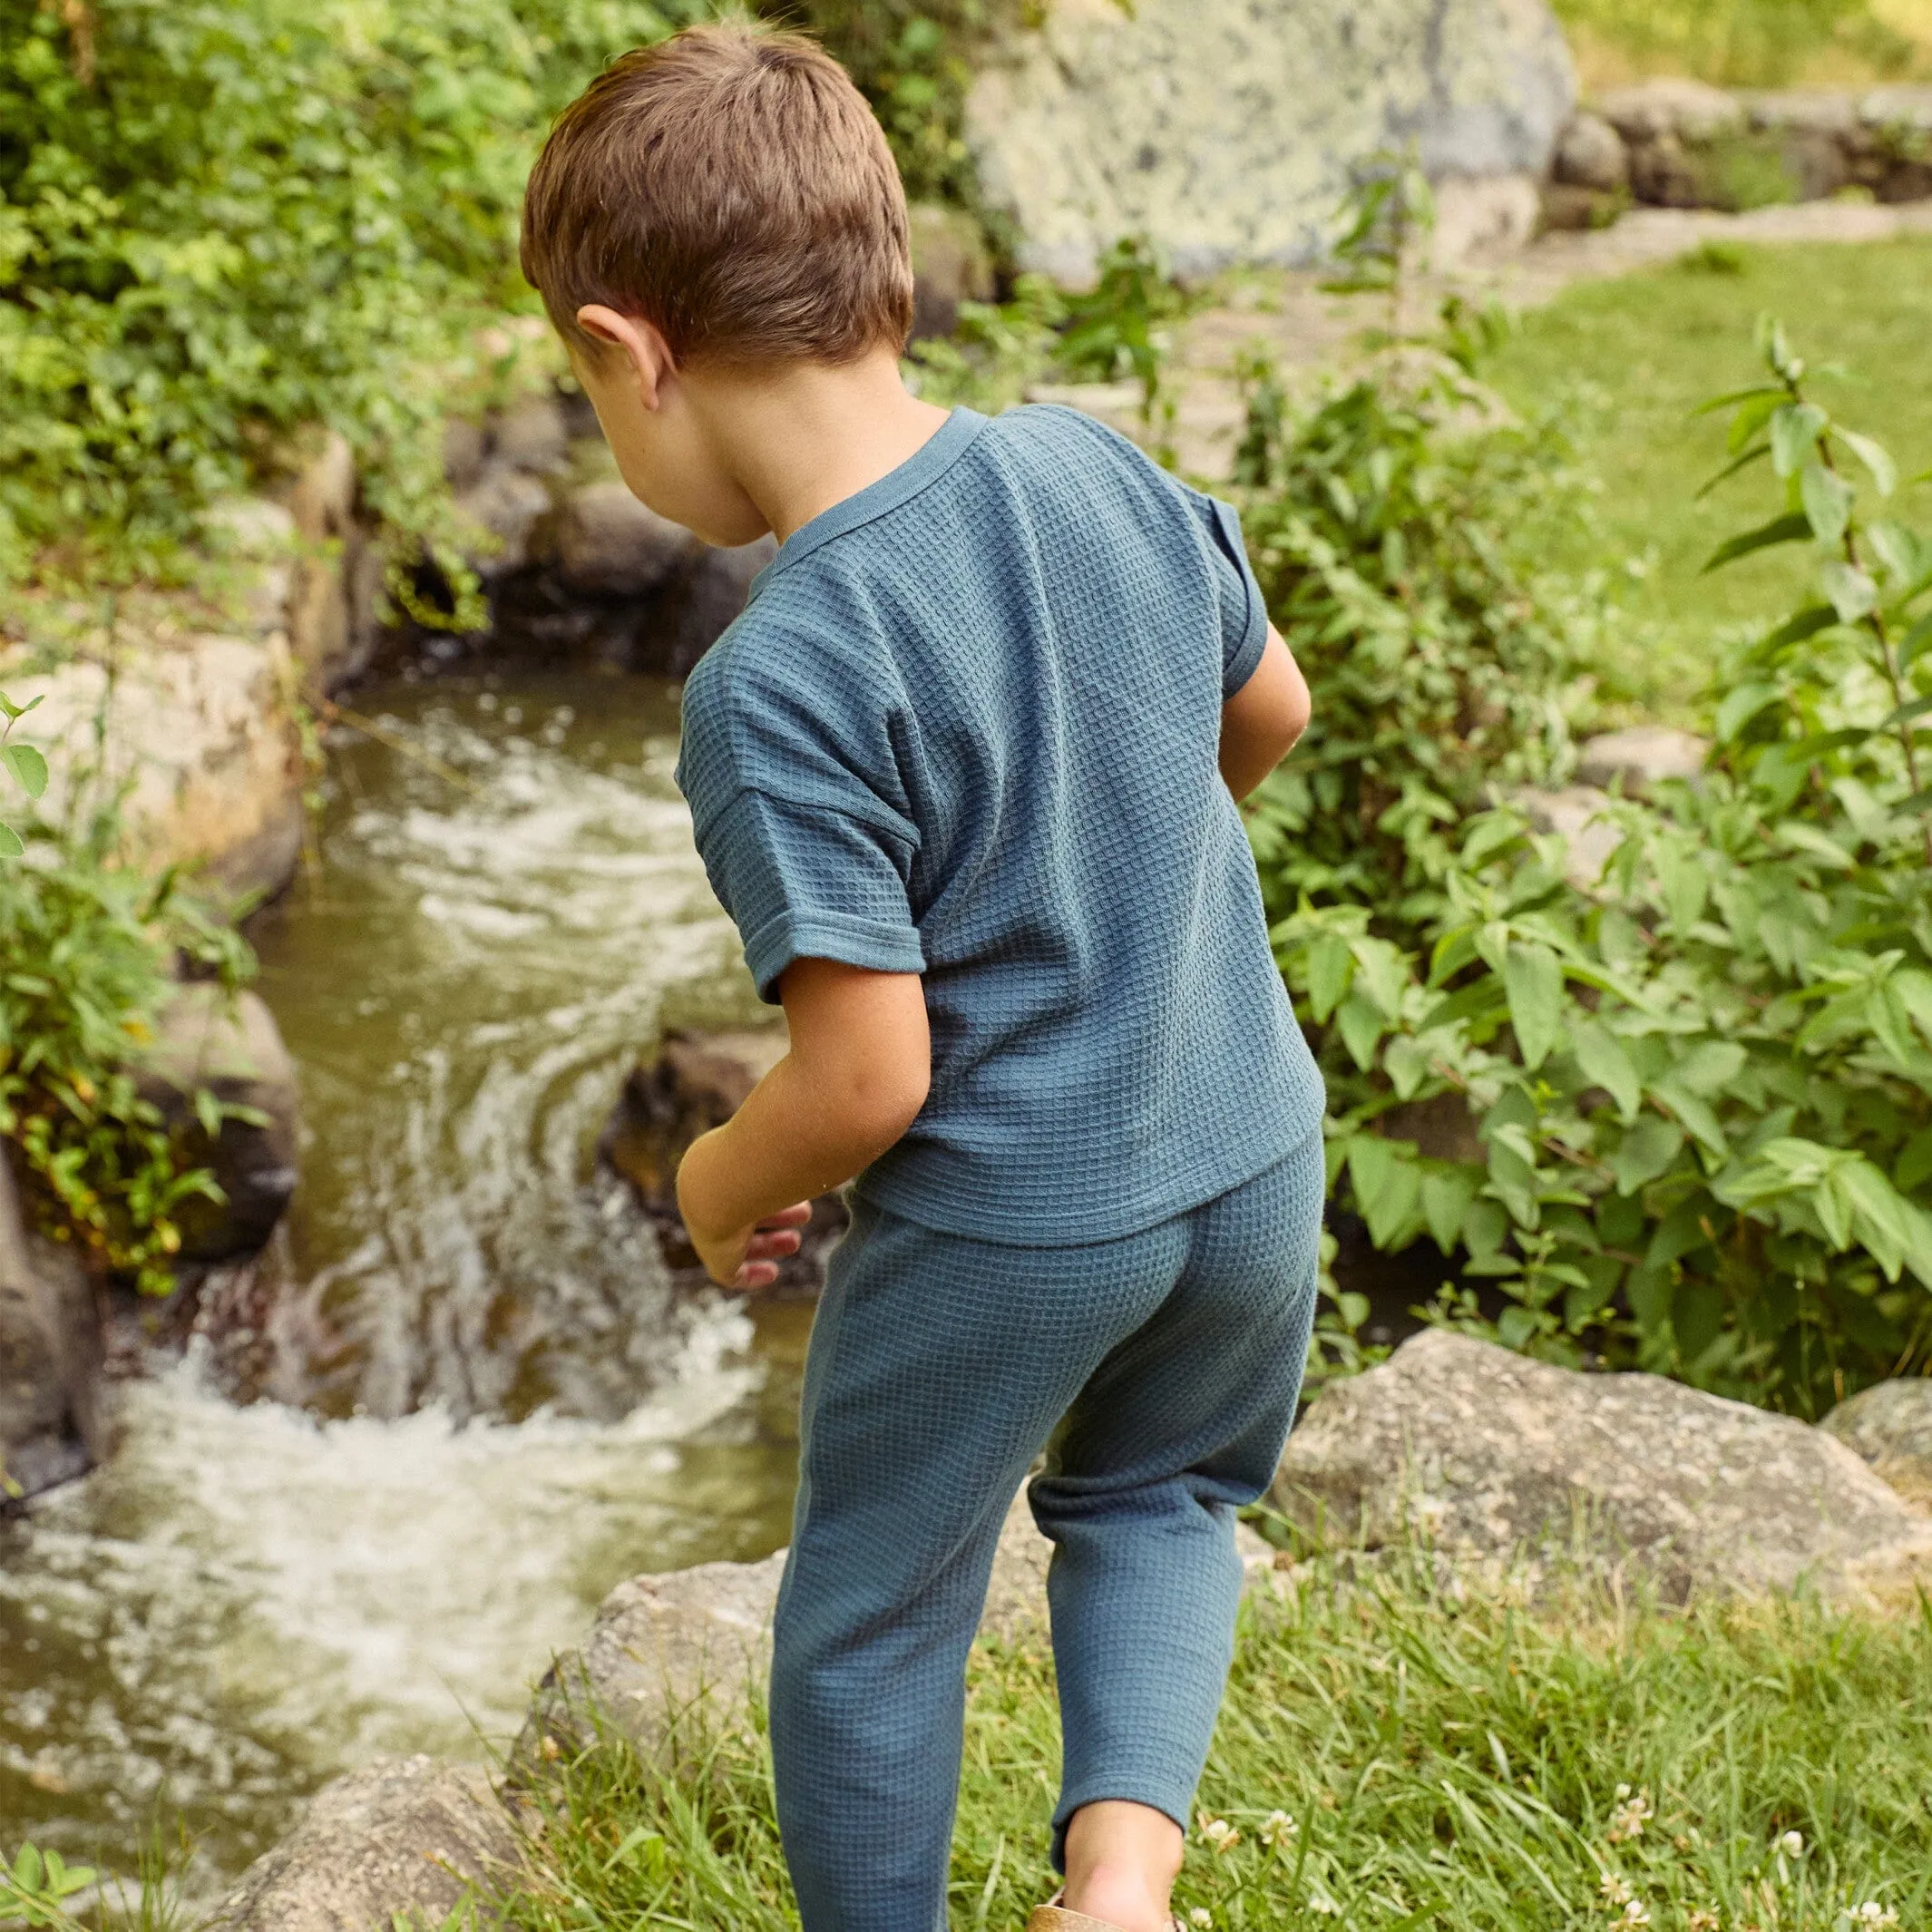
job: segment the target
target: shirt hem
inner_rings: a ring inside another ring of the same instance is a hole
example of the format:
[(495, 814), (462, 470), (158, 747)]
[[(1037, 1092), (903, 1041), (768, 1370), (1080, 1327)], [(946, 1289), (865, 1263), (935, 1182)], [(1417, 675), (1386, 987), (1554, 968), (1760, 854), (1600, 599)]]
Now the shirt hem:
[(1076, 1216), (1030, 1217), (1009, 1205), (982, 1213), (952, 1207), (913, 1181), (896, 1187), (889, 1178), (882, 1185), (866, 1169), (854, 1182), (853, 1191), (870, 1204), (903, 1220), (935, 1232), (1015, 1248), (1080, 1247), (1131, 1236), (1191, 1212), (1265, 1173), (1323, 1131), (1325, 1098), (1304, 1115), (1283, 1116), (1283, 1133), (1203, 1178), (1157, 1194), (1149, 1191)]

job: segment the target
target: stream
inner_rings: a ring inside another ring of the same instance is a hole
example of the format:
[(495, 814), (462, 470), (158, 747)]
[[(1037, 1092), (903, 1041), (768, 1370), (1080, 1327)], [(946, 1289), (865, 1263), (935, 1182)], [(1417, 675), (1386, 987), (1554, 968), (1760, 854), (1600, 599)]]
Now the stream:
[(596, 1169), (593, 1144), (630, 1063), (668, 1022), (727, 1023), (756, 1010), (730, 927), (707, 890), (675, 785), (676, 688), (645, 678), (497, 669), (365, 688), (354, 701), (377, 732), (336, 731), (314, 863), (258, 930), (261, 985), (303, 1076), (304, 1177), (287, 1224), (264, 1258), (269, 1310), (247, 1401), (229, 1400), (193, 1354), (124, 1388), (125, 1445), (112, 1464), (0, 1527), (0, 1845), (25, 1838), (126, 1874), (151, 1824), (192, 1839), (190, 1897), (204, 1901), (282, 1832), (303, 1795), (342, 1770), (394, 1752), (482, 1757), (520, 1724), (530, 1685), (625, 1575), (765, 1554), (785, 1541), (795, 1462), (794, 1413), (809, 1304), (674, 1295), (624, 1186)]

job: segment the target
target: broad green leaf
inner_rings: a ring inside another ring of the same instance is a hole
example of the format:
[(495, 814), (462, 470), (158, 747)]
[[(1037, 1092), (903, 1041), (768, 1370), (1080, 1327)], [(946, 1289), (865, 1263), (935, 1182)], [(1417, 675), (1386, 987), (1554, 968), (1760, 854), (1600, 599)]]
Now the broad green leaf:
[[(1780, 698), (1778, 686), (1763, 682), (1751, 682), (1737, 686), (1727, 693), (1717, 707), (1714, 721), (1717, 737), (1721, 742), (1729, 743), (1736, 739), (1746, 727)], [(1836, 613), (1828, 607), (1820, 607), (1828, 622), (1836, 623)]]
[(1894, 1183), (1903, 1193), (1916, 1192), (1932, 1175), (1932, 1127), (1927, 1127), (1913, 1136), (1900, 1151), (1894, 1167)]
[(1675, 1123), (1650, 1114), (1642, 1117), (1625, 1133), (1609, 1163), (1620, 1195), (1627, 1196), (1667, 1171), (1678, 1157), (1685, 1143), (1685, 1134)]
[(1932, 713), (1932, 696), (1926, 696), (1898, 707), (1882, 720), (1879, 729), (1892, 729)]
[(1690, 1092), (1707, 1098), (1722, 1091), (1735, 1080), (1747, 1061), (1745, 1048), (1730, 1041), (1706, 1041), (1673, 1060), (1669, 1078)]
[(1836, 610), (1828, 604), (1816, 604), (1802, 609), (1767, 636), (1761, 648), (1767, 650), (1778, 650), (1809, 639), (1839, 621)]
[(1673, 1324), (1683, 1358), (1687, 1364), (1696, 1362), (1718, 1339), (1723, 1327), (1723, 1302), (1719, 1289), (1707, 1280), (1693, 1278), (1680, 1283), (1672, 1302)]
[(1439, 1168), (1422, 1172), (1420, 1193), (1423, 1218), (1432, 1238), (1444, 1254), (1453, 1254), (1461, 1240), (1465, 1218), (1473, 1204), (1478, 1182), (1474, 1173), (1467, 1169), (1446, 1170)]
[(1838, 558), (1825, 562), (1820, 572), (1820, 586), (1843, 622), (1855, 623), (1876, 608), (1878, 601), (1878, 586), (1867, 572)]
[(44, 694), (37, 695), (23, 706), (17, 705), (9, 699), (5, 693), (0, 693), (0, 712), (10, 723), (26, 715), (40, 706), (44, 700)]
[(1385, 1252), (1403, 1244), (1413, 1236), (1412, 1221), (1418, 1206), (1420, 1181), (1420, 1170), (1412, 1160), (1400, 1158), (1387, 1172), (1374, 1195), (1364, 1199), (1358, 1189), (1358, 1199), (1372, 1244)]
[(1928, 613), (1914, 623), (1898, 647), (1898, 656), (1901, 668), (1908, 669), (1932, 641), (1932, 613)]
[(1374, 1003), (1358, 991), (1351, 996), (1336, 1012), (1335, 1023), (1345, 1045), (1359, 1068), (1367, 1072), (1374, 1064), (1376, 1049), (1386, 1029), (1386, 1020)]
[(1835, 545), (1841, 540), (1849, 523), (1855, 495), (1852, 485), (1815, 460), (1807, 463), (1800, 473), (1800, 498), (1813, 534), (1823, 543)]
[(1511, 942), (1505, 961), (1504, 976), (1512, 1026), (1526, 1066), (1533, 1070), (1539, 1068), (1562, 1038), (1564, 986), (1561, 961), (1550, 948), (1537, 944)]
[(1703, 573), (1710, 573), (1734, 561), (1762, 549), (1788, 542), (1810, 540), (1811, 533), (1810, 522), (1805, 514), (1795, 512), (1775, 519), (1720, 545), (1703, 566)]
[(1324, 932), (1312, 942), (1307, 952), (1307, 978), (1312, 1014), (1317, 1023), (1325, 1023), (1347, 990), (1354, 971), (1354, 957), (1345, 936), (1335, 932)]
[(1882, 444), (1867, 436), (1834, 425), (1832, 434), (1852, 451), (1871, 475), (1874, 485), (1881, 496), (1889, 496), (1898, 486), (1898, 473), (1895, 461)]
[(1670, 1111), (1712, 1155), (1721, 1157), (1729, 1152), (1729, 1144), (1719, 1118), (1704, 1098), (1673, 1079), (1668, 1078), (1654, 1083), (1650, 1090), (1654, 1098)]
[(0, 857), (16, 858), (24, 854), (25, 847), (18, 834), (4, 823), (0, 823)]
[(48, 768), (44, 758), (38, 749), (29, 745), (9, 745), (0, 751), (0, 764), (4, 764), (16, 782), (30, 798), (37, 799), (44, 795), (48, 782)]
[(1572, 1049), (1586, 1078), (1609, 1093), (1625, 1124), (1634, 1119), (1641, 1104), (1641, 1079), (1621, 1041), (1597, 1020), (1583, 1020), (1571, 1026)]
[(1728, 407), (1758, 399), (1768, 399), (1773, 407), (1789, 394), (1782, 385), (1752, 385), (1717, 395), (1697, 405), (1692, 413), (1694, 417), (1713, 414)]
[(1813, 404), (1790, 403), (1774, 409), (1770, 418), (1769, 430), (1774, 471), (1782, 479), (1796, 474), (1813, 454), (1820, 435), (1830, 420), (1824, 411)]

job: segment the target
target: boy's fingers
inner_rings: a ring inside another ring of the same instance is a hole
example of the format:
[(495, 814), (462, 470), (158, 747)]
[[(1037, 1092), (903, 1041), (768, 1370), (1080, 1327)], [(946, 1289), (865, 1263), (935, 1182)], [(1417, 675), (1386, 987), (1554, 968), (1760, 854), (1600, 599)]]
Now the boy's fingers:
[(760, 1221), (757, 1225), (760, 1231), (803, 1227), (812, 1217), (813, 1203), (806, 1201), (795, 1204)]
[(727, 1285), (741, 1289), (754, 1289), (771, 1285), (776, 1283), (778, 1272), (776, 1264), (768, 1262), (747, 1262)]
[(750, 1260), (773, 1260), (796, 1254), (801, 1246), (801, 1237), (795, 1230), (787, 1229), (772, 1233), (755, 1235), (747, 1246), (746, 1259)]

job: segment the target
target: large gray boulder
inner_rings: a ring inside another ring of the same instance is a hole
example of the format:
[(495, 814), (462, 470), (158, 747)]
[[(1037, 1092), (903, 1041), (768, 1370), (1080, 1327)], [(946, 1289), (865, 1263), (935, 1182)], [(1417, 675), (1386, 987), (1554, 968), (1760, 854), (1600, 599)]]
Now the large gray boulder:
[(1183, 273), (1200, 274), (1235, 261), (1306, 264), (1325, 253), (1351, 172), (1376, 151), (1413, 143), (1436, 178), (1542, 176), (1576, 99), (1575, 73), (1561, 33), (1544, 0), (1057, 0), (1035, 26), (1010, 35), (986, 63), (968, 99), (967, 132), (988, 202), (1015, 223), (1020, 265), (1077, 282), (1090, 278), (1098, 254), (1125, 233), (1147, 233)]
[(1932, 1575), (1932, 1518), (1912, 1508), (1834, 1437), (1800, 1422), (1644, 1374), (1587, 1375), (1541, 1363), (1467, 1337), (1432, 1330), (1407, 1342), (1386, 1365), (1326, 1390), (1290, 1440), (1270, 1500), (1311, 1536), (1341, 1547), (1376, 1549), (1420, 1543), (1463, 1566), (1525, 1565), (1533, 1574), (1558, 1556), (1596, 1571), (1627, 1569), (1650, 1578), (1664, 1599), (1681, 1603), (1695, 1590), (1787, 1591), (1808, 1585), (1837, 1598), (1884, 1599)]
[(1820, 1426), (1860, 1457), (1880, 1478), (1912, 1503), (1932, 1510), (1932, 1379), (1921, 1378), (1881, 1382), (1839, 1405), (1824, 1418)]
[(32, 1236), (24, 1223), (11, 1167), (0, 1147), (0, 1515), (27, 1498), (83, 1474), (112, 1447), (101, 1377), (102, 1341), (93, 1284), (73, 1253)]
[[(437, 1928), (479, 1883), (485, 1888), (516, 1867), (520, 1848), (511, 1819), (482, 1771), (417, 1757), (373, 1765), (335, 1781), (316, 1795), (293, 1833), (249, 1869), (211, 1921), (229, 1932), (390, 1932), (399, 1915), (415, 1914), (414, 1924)], [(474, 1918), (478, 1928), (500, 1922), (484, 1909)]]
[[(532, 1769), (583, 1740), (600, 1724), (612, 1728), (648, 1751), (654, 1749), (683, 1713), (701, 1714), (707, 1723), (726, 1720), (769, 1669), (771, 1621), (786, 1554), (782, 1550), (755, 1564), (716, 1563), (625, 1581), (609, 1595), (581, 1650), (560, 1657), (539, 1688), (531, 1716), (512, 1753), (512, 1762)], [(1053, 1546), (1037, 1530), (1023, 1490), (1010, 1508), (997, 1549), (980, 1634), (1006, 1643), (1045, 1634), (1047, 1628), (1046, 1576)], [(1277, 1555), (1244, 1525), (1236, 1535), (1251, 1583), (1275, 1572)]]
[(291, 703), (297, 678), (284, 628), (289, 575), (275, 571), (249, 634), (227, 634), (191, 628), (193, 612), (165, 599), (130, 599), (132, 613), (113, 639), (85, 631), (73, 639), (83, 654), (32, 674), (0, 659), (0, 680), (16, 703), (44, 698), (32, 718), (33, 737), (43, 746), (68, 747), (73, 756), (56, 756), (44, 811), (51, 821), (65, 809), (73, 776), (88, 762), (98, 722), (102, 731), (103, 783), (125, 787), (122, 814), (124, 855), (155, 872), (170, 864), (201, 867), (201, 881), (227, 898), (272, 897), (293, 876), (301, 846), (303, 765)]
[[(225, 1197), (220, 1205), (195, 1197), (183, 1202), (177, 1217), (182, 1235), (181, 1261), (209, 1263), (253, 1253), (265, 1244), (292, 1197), (298, 1178), (299, 1086), (297, 1069), (267, 1003), (250, 990), (230, 995), (217, 983), (201, 981), (177, 986), (157, 1020), (156, 1038), (140, 1068), (139, 1086), (183, 1138), (187, 1164), (210, 1169)], [(196, 1095), (204, 1091), (232, 1112), (211, 1140), (197, 1117)]]

